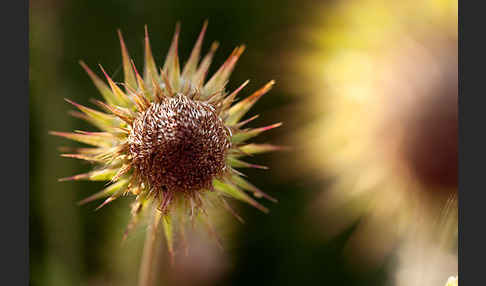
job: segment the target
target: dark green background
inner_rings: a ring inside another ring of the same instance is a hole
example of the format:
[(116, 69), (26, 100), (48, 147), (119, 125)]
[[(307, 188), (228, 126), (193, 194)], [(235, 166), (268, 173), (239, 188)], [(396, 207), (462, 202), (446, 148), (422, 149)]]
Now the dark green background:
[[(182, 63), (187, 58), (204, 20), (210, 20), (203, 50), (208, 48), (211, 41), (217, 40), (221, 43), (211, 71), (222, 63), (236, 45), (243, 43), (248, 46), (236, 68), (229, 84), (231, 90), (249, 77), (248, 93), (272, 79), (277, 81), (276, 87), (256, 105), (251, 114), (261, 114), (258, 125), (283, 121), (285, 126), (258, 139), (259, 142), (271, 141), (277, 143), (305, 121), (305, 114), (292, 112), (306, 94), (294, 94), (286, 90), (280, 82), (293, 76), (293, 71), (286, 68), (287, 54), (296, 48), (306, 46), (296, 31), (306, 24), (315, 4), (311, 1), (112, 1), (48, 1), (32, 0), (30, 10), (30, 276), (31, 285), (117, 285), (116, 273), (113, 261), (126, 254), (134, 256), (132, 272), (123, 274), (135, 281), (138, 271), (138, 254), (141, 250), (143, 232), (135, 233), (128, 246), (119, 247), (119, 252), (111, 252), (119, 242), (129, 217), (129, 199), (122, 199), (95, 213), (96, 204), (78, 207), (75, 202), (104, 187), (102, 183), (82, 182), (57, 182), (57, 178), (86, 171), (90, 166), (73, 160), (59, 157), (59, 146), (74, 144), (48, 135), (49, 130), (68, 131), (76, 129), (94, 130), (66, 113), (72, 108), (62, 99), (67, 97), (87, 106), (90, 98), (100, 98), (98, 93), (78, 63), (81, 58), (95, 70), (99, 62), (118, 80), (122, 78), (120, 50), (116, 32), (118, 28), (122, 30), (131, 55), (140, 68), (143, 57), (143, 26), (147, 24), (156, 61), (161, 64), (168, 49), (176, 21), (181, 21), (180, 53)], [(279, 204), (264, 203), (272, 209), (268, 216), (246, 205), (237, 205), (240, 213), (248, 223), (237, 226), (233, 247), (227, 250), (231, 265), (219, 285), (381, 285), (386, 278), (385, 266), (365, 271), (358, 267), (348, 265), (342, 255), (342, 248), (352, 229), (330, 242), (320, 241), (305, 217), (308, 203), (325, 187), (305, 177), (285, 181), (270, 171), (247, 171), (253, 183), (279, 199)], [(280, 156), (290, 156), (298, 161), (298, 155), (291, 152), (260, 156), (252, 161), (275, 167)], [(93, 282), (92, 277), (102, 277), (106, 284)]]

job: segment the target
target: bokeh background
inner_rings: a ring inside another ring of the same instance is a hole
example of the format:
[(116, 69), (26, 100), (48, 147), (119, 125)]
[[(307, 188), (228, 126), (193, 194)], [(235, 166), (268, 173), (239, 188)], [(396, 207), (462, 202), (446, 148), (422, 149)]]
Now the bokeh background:
[[(121, 29), (131, 55), (140, 66), (143, 59), (143, 28), (147, 23), (155, 59), (159, 64), (164, 60), (177, 21), (181, 21), (180, 53), (182, 61), (187, 58), (205, 19), (209, 20), (203, 51), (215, 40), (221, 42), (210, 71), (215, 71), (236, 45), (244, 43), (247, 47), (231, 78), (228, 88), (233, 89), (248, 78), (251, 82), (245, 89), (248, 93), (274, 78), (277, 83), (273, 90), (261, 100), (250, 113), (262, 115), (253, 126), (283, 121), (282, 127), (261, 136), (257, 141), (291, 145), (290, 151), (258, 156), (253, 161), (271, 168), (267, 171), (246, 171), (254, 184), (280, 201), (274, 205), (266, 204), (272, 211), (267, 215), (243, 204), (233, 204), (247, 223), (241, 224), (230, 217), (221, 231), (225, 252), (195, 238), (193, 255), (170, 271), (166, 263), (161, 264), (159, 274), (167, 284), (176, 285), (389, 285), (393, 281), (403, 253), (390, 251), (372, 266), (358, 256), (369, 255), (366, 251), (349, 253), (344, 250), (360, 223), (360, 216), (331, 236), (332, 218), (322, 219), (312, 210), (313, 203), (331, 188), (334, 179), (324, 176), (315, 176), (315, 170), (307, 169), (308, 157), (319, 157), (331, 151), (305, 147), (315, 136), (301, 137), (302, 130), (325, 117), (337, 93), (325, 82), (334, 71), (324, 64), (342, 47), (354, 46), (335, 27), (345, 26), (347, 11), (342, 12), (343, 20), (331, 12), (346, 2), (371, 2), (367, 1), (310, 1), (255, 0), (241, 1), (132, 1), (126, 0), (92, 1), (30, 0), (30, 284), (34, 286), (49, 285), (135, 285), (144, 236), (143, 227), (135, 231), (122, 246), (121, 239), (129, 218), (129, 199), (121, 199), (109, 206), (95, 212), (96, 203), (78, 207), (77, 202), (103, 187), (103, 183), (83, 182), (57, 182), (58, 178), (86, 171), (90, 166), (74, 160), (59, 157), (59, 146), (70, 144), (62, 139), (48, 135), (48, 131), (93, 130), (91, 126), (68, 115), (70, 108), (64, 97), (86, 105), (91, 98), (99, 98), (98, 92), (77, 62), (82, 60), (95, 70), (99, 62), (115, 79), (122, 80), (121, 55), (116, 30)], [(388, 11), (354, 8), (354, 24), (368, 23)], [(394, 11), (415, 20), (417, 26), (429, 24), (428, 18), (412, 9), (400, 10)], [(367, 33), (357, 34), (356, 43), (372, 38), (382, 38), (381, 45), (387, 46), (386, 38), (370, 25)], [(370, 248), (377, 244), (381, 233), (376, 233), (376, 238), (359, 247)], [(311, 88), (323, 87), (317, 102)], [(458, 3), (450, 1), (443, 6), (431, 4), (432, 10)], [(303, 66), (316, 73), (312, 77), (301, 71)], [(326, 107), (319, 111), (309, 108), (309, 103)], [(312, 131), (314, 135), (325, 135), (325, 128)], [(307, 61), (305, 55), (315, 55), (317, 49), (320, 56)], [(324, 174), (330, 173), (324, 165), (317, 168)], [(420, 6), (422, 1), (417, 1), (409, 7)], [(332, 39), (332, 45), (327, 45), (326, 39)], [(358, 60), (355, 68), (363, 68)], [(340, 76), (344, 71), (336, 69)]]

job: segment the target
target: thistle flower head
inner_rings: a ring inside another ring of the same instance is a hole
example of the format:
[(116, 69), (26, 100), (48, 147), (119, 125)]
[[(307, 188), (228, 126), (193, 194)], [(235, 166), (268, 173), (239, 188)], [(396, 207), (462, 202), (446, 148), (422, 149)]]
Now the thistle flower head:
[(150, 185), (157, 191), (185, 192), (187, 193), (211, 188), (213, 178), (223, 175), (226, 168), (226, 153), (231, 146), (230, 133), (211, 105), (203, 102), (194, 101), (183, 95), (176, 95), (175, 97), (165, 98), (160, 102), (154, 103), (134, 120), (128, 139), (129, 153), (132, 158), (132, 164), (142, 180)]
[(106, 198), (101, 207), (125, 194), (135, 195), (135, 201), (132, 206), (132, 220), (128, 227), (127, 232), (137, 223), (143, 210), (153, 210), (163, 225), (171, 253), (175, 226), (183, 233), (185, 218), (200, 219), (210, 226), (205, 208), (218, 203), (239, 218), (225, 201), (224, 197), (232, 197), (246, 202), (263, 211), (268, 211), (246, 192), (275, 201), (243, 178), (235, 168), (266, 168), (242, 161), (240, 157), (280, 149), (274, 145), (245, 143), (250, 138), (281, 124), (252, 129), (243, 126), (256, 117), (240, 121), (261, 96), (270, 90), (274, 82), (270, 82), (245, 99), (235, 103), (236, 97), (248, 82), (244, 82), (234, 92), (226, 92), (226, 85), (236, 63), (245, 47), (237, 47), (213, 76), (205, 80), (213, 56), (218, 45), (213, 43), (208, 54), (200, 61), (201, 47), (207, 24), (205, 23), (189, 58), (183, 68), (179, 67), (178, 48), (179, 26), (177, 25), (174, 37), (164, 64), (161, 68), (157, 68), (152, 55), (147, 29), (145, 36), (145, 64), (142, 77), (129, 56), (120, 32), (124, 78), (123, 84), (116, 84), (102, 68), (107, 84), (82, 62), (83, 66), (104, 98), (104, 101), (96, 101), (102, 111), (80, 105), (69, 100), (79, 111), (72, 114), (89, 122), (99, 128), (100, 132), (77, 131), (73, 133), (55, 132), (51, 134), (87, 144), (90, 148), (77, 148), (73, 153), (61, 155), (93, 162), (96, 167), (90, 172), (62, 179), (71, 180), (110, 181), (109, 187), (81, 201), (85, 203), (97, 199)]

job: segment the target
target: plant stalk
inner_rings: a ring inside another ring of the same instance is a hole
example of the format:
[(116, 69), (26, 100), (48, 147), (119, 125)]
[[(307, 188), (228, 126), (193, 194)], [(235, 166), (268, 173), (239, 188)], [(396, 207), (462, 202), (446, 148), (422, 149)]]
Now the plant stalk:
[(145, 240), (142, 258), (139, 271), (139, 277), (138, 286), (152, 286), (154, 282), (154, 263), (155, 265), (160, 251), (158, 251), (158, 234), (159, 236), (158, 230), (160, 223), (161, 216), (161, 212), (154, 207), (151, 218), (152, 218), (151, 224), (148, 228)]

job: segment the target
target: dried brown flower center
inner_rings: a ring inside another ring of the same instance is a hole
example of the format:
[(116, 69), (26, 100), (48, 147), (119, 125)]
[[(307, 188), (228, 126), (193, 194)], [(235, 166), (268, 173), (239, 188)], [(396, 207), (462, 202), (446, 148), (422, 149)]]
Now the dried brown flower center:
[(226, 153), (230, 146), (228, 130), (211, 105), (198, 101), (194, 101), (182, 95), (176, 97), (166, 98), (161, 102), (155, 102), (133, 122), (132, 130), (129, 136), (129, 151), (133, 161), (133, 165), (141, 179), (157, 191), (167, 191), (187, 192), (210, 188), (213, 178), (223, 174), (226, 168)]

